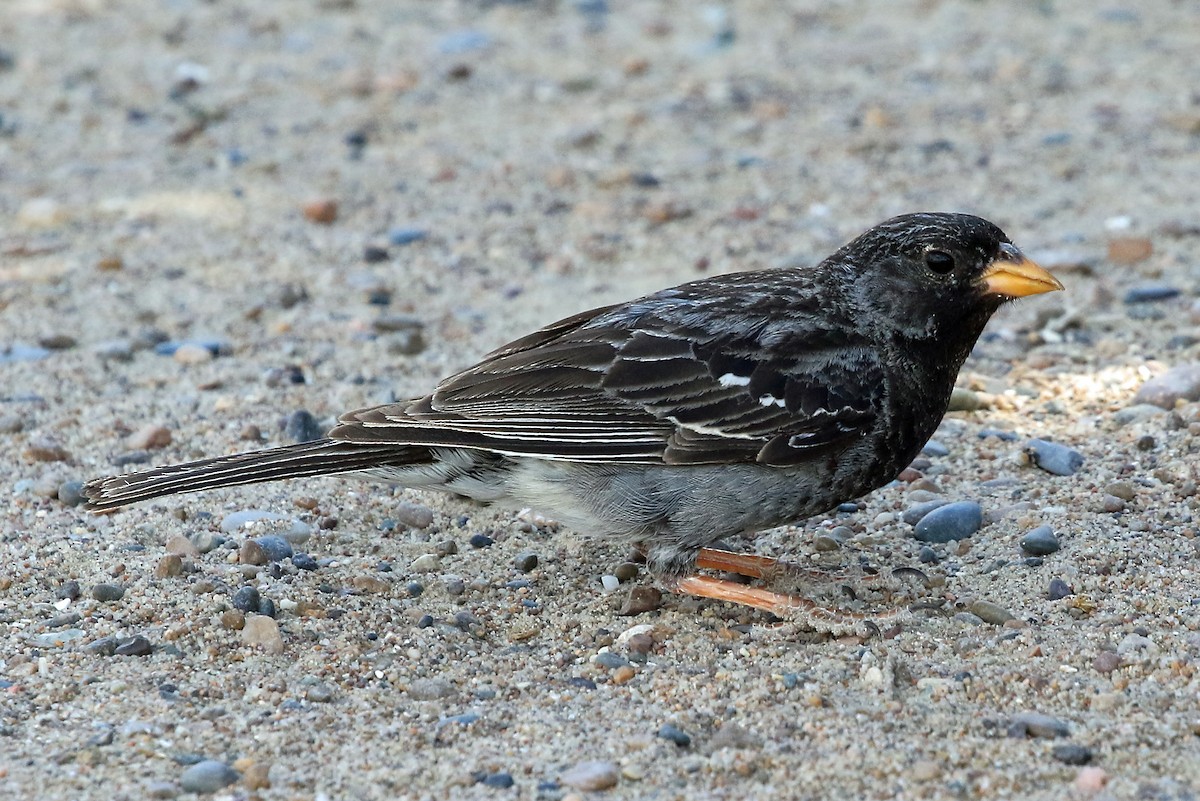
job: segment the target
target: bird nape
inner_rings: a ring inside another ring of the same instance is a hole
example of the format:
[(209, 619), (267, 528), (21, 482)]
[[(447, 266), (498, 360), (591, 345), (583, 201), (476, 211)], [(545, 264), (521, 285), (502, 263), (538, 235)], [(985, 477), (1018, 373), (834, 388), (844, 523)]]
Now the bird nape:
[[(696, 573), (704, 568), (761, 578), (797, 569), (771, 559), (713, 549), (722, 538), (784, 525), (822, 513), (892, 481), (916, 456), (946, 411), (957, 374), (987, 321), (1003, 302), (1063, 288), (1053, 276), (1024, 257), (995, 224), (966, 214), (918, 213), (894, 218), (870, 229), (815, 266), (737, 273), (705, 278), (630, 301), (576, 314), (495, 350), (473, 366), (444, 379), (426, 396), (346, 413), (325, 439), (94, 480), (84, 487), (88, 510), (103, 512), (161, 496), (286, 478), (350, 473), (391, 483), (535, 509), (581, 532), (619, 537), (640, 545), (653, 574), (678, 591), (745, 604), (784, 615), (803, 611), (820, 620), (824, 613), (805, 597)], [(841, 625), (831, 618), (817, 621), (831, 630)], [(845, 622), (863, 617), (846, 611)]]

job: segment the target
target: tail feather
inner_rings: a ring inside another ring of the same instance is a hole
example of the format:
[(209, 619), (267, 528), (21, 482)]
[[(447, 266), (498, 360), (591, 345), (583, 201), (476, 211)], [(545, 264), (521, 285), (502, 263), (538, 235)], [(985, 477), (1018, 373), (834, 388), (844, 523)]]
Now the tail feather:
[(161, 467), (141, 472), (92, 480), (84, 486), (85, 508), (90, 511), (102, 512), (163, 496), (298, 477), (355, 472), (375, 468), (410, 465), (427, 461), (432, 457), (428, 448), (415, 446), (354, 444), (328, 439), (321, 440)]

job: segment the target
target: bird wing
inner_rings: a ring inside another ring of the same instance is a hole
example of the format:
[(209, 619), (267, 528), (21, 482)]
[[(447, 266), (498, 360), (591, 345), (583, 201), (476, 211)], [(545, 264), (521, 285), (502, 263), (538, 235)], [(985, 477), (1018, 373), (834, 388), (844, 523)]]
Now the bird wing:
[(871, 428), (884, 391), (883, 373), (874, 350), (854, 338), (852, 326), (831, 324), (828, 315), (799, 314), (783, 328), (766, 324), (779, 319), (752, 305), (741, 305), (708, 291), (692, 299), (686, 291), (673, 290), (632, 304), (598, 309), (568, 318), (494, 351), (476, 365), (444, 380), (432, 394), (412, 401), (350, 412), (330, 435), (336, 439), (485, 449), (507, 454), (573, 461), (682, 464), (756, 462), (776, 466), (795, 464), (840, 451)]

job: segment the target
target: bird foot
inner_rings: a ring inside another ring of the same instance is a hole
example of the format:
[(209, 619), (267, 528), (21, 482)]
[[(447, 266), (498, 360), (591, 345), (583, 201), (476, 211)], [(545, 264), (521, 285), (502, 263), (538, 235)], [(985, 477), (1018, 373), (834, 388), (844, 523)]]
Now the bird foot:
[[(819, 630), (835, 634), (845, 634), (865, 627), (878, 633), (879, 623), (897, 620), (906, 614), (907, 609), (895, 607), (874, 612), (861, 612), (848, 609), (824, 606), (804, 596), (745, 585), (734, 581), (703, 575), (693, 575), (678, 580), (673, 588), (677, 592), (729, 602), (764, 610), (786, 620), (805, 623)], [(770, 582), (782, 578), (815, 578), (828, 583), (831, 574), (769, 557), (705, 548), (697, 554), (696, 565), (698, 569), (720, 570)]]

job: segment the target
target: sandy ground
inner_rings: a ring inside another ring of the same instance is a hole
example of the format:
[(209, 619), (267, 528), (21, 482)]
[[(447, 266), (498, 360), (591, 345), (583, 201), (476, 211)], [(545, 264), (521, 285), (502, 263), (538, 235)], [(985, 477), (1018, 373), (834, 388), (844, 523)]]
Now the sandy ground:
[[(1193, 798), (1200, 793), (1200, 570), (1195, 535), (1197, 406), (1157, 412), (1134, 402), (1146, 379), (1197, 359), (1200, 164), (1200, 7), (1194, 3), (990, 2), (402, 2), (383, 0), (4, 0), (0, 7), (0, 388), (0, 798), (168, 798), (222, 782), (219, 761), (239, 775), (216, 796), (265, 799), (560, 798), (612, 783), (606, 798)], [(1060, 275), (1069, 290), (1003, 310), (961, 376), (981, 410), (951, 413), (920, 485), (898, 484), (863, 499), (860, 510), (765, 534), (755, 549), (833, 568), (920, 566), (932, 579), (927, 605), (881, 636), (830, 637), (724, 604), (667, 596), (659, 610), (618, 616), (628, 585), (608, 594), (601, 583), (629, 554), (529, 516), (333, 478), (185, 496), (96, 519), (72, 506), (72, 482), (119, 470), (133, 450), (156, 464), (224, 453), (286, 439), (282, 420), (304, 408), (325, 424), (342, 410), (419, 393), (500, 343), (559, 316), (706, 274), (816, 260), (874, 221), (922, 208), (987, 215)], [(982, 503), (988, 523), (972, 538), (923, 552), (899, 514), (927, 494)], [(1029, 436), (1069, 445), (1085, 457), (1074, 476), (1054, 476), (1017, 459)], [(282, 530), (316, 563), (251, 567), (245, 541)], [(1037, 525), (1051, 525), (1062, 549), (1030, 562), (1019, 540)], [(275, 605), (277, 626), (242, 615), (247, 585)], [(227, 514), (241, 510), (275, 511), (285, 520), (221, 531)], [(212, 343), (172, 357), (154, 352), (160, 340)], [(1170, 295), (1159, 302), (1125, 303), (1129, 290)], [(833, 525), (846, 541), (815, 547)], [(528, 574), (513, 566), (526, 553), (539, 558)]]

